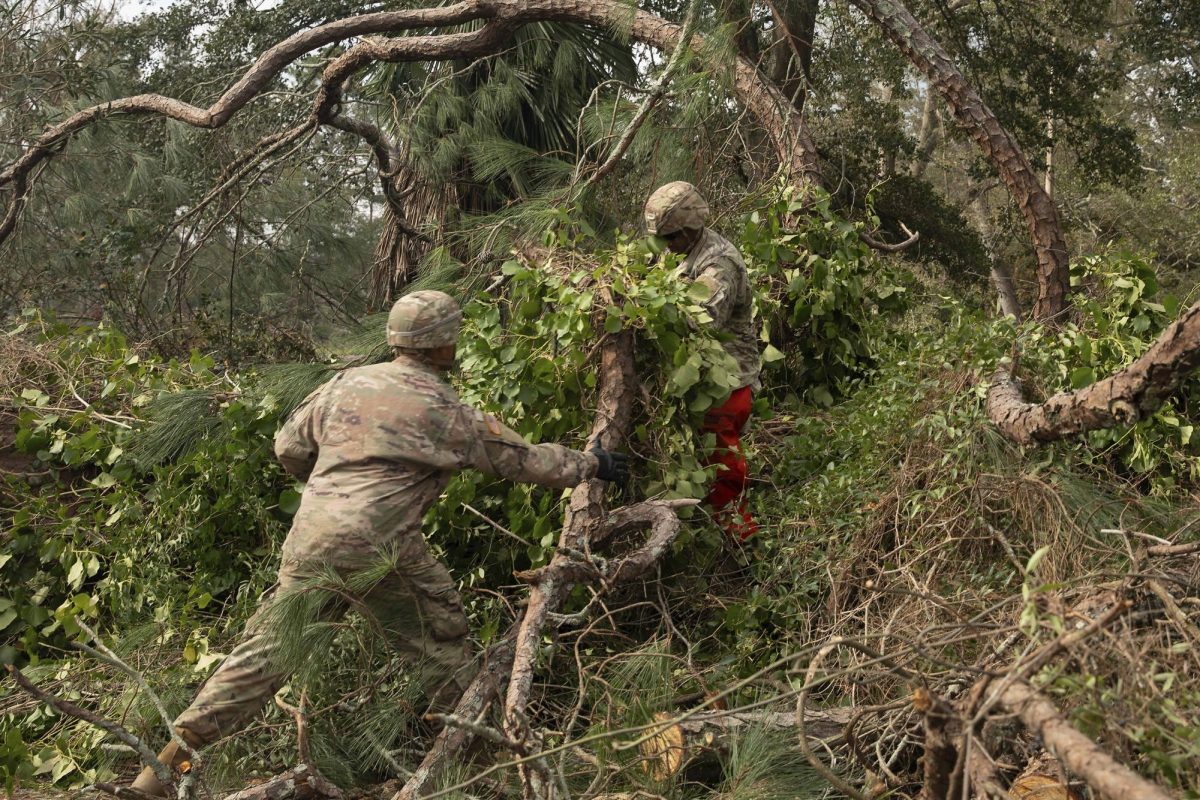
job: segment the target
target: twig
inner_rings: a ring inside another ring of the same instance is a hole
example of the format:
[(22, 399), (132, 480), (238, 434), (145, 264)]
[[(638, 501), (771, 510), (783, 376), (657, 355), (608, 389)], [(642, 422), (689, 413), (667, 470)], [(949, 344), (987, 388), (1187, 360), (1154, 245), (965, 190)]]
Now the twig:
[(491, 518), (469, 504), (463, 503), (463, 507), (488, 523), (500, 532), (529, 547), (534, 546), (532, 542), (514, 533)]
[(169, 737), (180, 750), (188, 754), (194, 768), (200, 767), (201, 759), (191, 746), (180, 736), (173, 723), (162, 700), (153, 690), (139, 672), (131, 667), (102, 642), (97, 632), (92, 629), (83, 621), (76, 618), (75, 622), (95, 643), (95, 649), (82, 642), (73, 642), (74, 646), (88, 653), (99, 660), (104, 661), (124, 672), (132, 678), (150, 699), (168, 732)]
[(644, 99), (612, 151), (606, 159), (589, 177), (585, 185), (592, 184), (600, 180), (612, 171), (628, 149), (640, 128), (653, 109), (665, 94), (668, 86), (683, 61), (683, 56), (690, 44), (696, 26), (701, 0), (691, 0), (677, 44), (655, 86)]
[(298, 706), (292, 706), (277, 695), (274, 699), (277, 706), (292, 716), (295, 722), (297, 730), (297, 745), (298, 757), (301, 764), (311, 766), (311, 755), (308, 734), (308, 721), (306, 708), (307, 690), (302, 690)]
[(797, 693), (796, 711), (797, 742), (802, 753), (814, 769), (833, 787), (854, 800), (867, 800), (866, 796), (847, 783), (813, 753), (807, 742), (805, 716), (805, 707), (808, 690), (813, 684), (816, 670), (825, 656), (843, 644), (843, 640), (837, 638), (820, 649), (812, 658), (806, 672), (804, 684)]
[(118, 724), (105, 719), (94, 713), (47, 693), (28, 680), (14, 665), (5, 665), (6, 669), (20, 687), (29, 694), (47, 704), (60, 713), (89, 723), (109, 733), (136, 750), (144, 765), (149, 766), (163, 785), (169, 788), (174, 788), (175, 784), (171, 770), (157, 758), (156, 754), (143, 742)]
[(458, 716), (454, 714), (431, 713), (425, 715), (425, 720), (445, 725), (463, 729), (484, 740), (523, 756), (529, 754), (530, 750), (525, 743), (510, 738), (496, 728)]
[(1182, 544), (1168, 545), (1159, 545), (1148, 548), (1147, 553), (1153, 556), (1174, 556), (1189, 555), (1193, 553), (1200, 552), (1200, 541)]

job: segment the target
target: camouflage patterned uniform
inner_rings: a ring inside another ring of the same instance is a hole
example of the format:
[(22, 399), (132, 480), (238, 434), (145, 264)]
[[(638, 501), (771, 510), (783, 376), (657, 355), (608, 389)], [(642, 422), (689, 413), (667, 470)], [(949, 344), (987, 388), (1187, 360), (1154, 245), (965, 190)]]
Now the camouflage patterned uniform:
[(749, 276), (742, 257), (734, 245), (710, 228), (704, 228), (699, 242), (679, 266), (678, 274), (686, 279), (706, 285), (711, 293), (703, 304), (717, 330), (729, 337), (723, 343), (723, 347), (737, 362), (741, 371), (740, 386), (750, 386), (754, 390), (759, 389), (760, 356), (757, 331), (752, 315), (752, 293)]
[[(722, 345), (740, 366), (739, 387), (724, 402), (708, 411), (699, 432), (702, 436), (712, 433), (716, 445), (704, 460), (706, 466), (717, 465), (718, 470), (704, 500), (713, 510), (716, 519), (732, 537), (745, 541), (759, 530), (744, 498), (748, 477), (748, 466), (742, 451), (741, 435), (750, 418), (754, 391), (759, 389), (760, 359), (757, 329), (753, 319), (753, 298), (749, 275), (740, 253), (732, 243), (706, 226), (709, 214), (709, 205), (692, 184), (677, 180), (652, 192), (644, 207), (644, 219), (648, 233), (669, 238), (684, 232), (680, 242), (692, 242), (677, 272), (680, 276), (708, 287), (709, 295), (703, 304), (723, 340)], [(699, 233), (693, 242), (689, 232)]]
[[(290, 473), (308, 481), (283, 551), (276, 594), (295, 590), (302, 581), (331, 567), (344, 574), (385, 557), (393, 570), (359, 598), (401, 653), (420, 665), (435, 706), (450, 706), (470, 678), (467, 622), (456, 586), (446, 568), (429, 553), (419, 527), (424, 514), (437, 500), (454, 472), (470, 467), (509, 479), (567, 488), (595, 476), (598, 460), (594, 455), (551, 444), (531, 445), (492, 416), (463, 405), (435, 368), (416, 356), (402, 355), (392, 362), (347, 370), (313, 393), (278, 433), (275, 442), (276, 455)], [(288, 677), (274, 665), (273, 652), (278, 646), (268, 628), (270, 598), (248, 624), (244, 638), (206, 683), (176, 724), (194, 746), (210, 742), (245, 726)]]

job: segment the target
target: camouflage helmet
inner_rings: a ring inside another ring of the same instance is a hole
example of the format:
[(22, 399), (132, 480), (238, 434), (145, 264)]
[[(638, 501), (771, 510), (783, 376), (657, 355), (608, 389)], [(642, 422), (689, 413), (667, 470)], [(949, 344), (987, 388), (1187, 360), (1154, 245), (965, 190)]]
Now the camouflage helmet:
[(387, 325), (387, 343), (392, 346), (414, 349), (430, 349), (456, 344), (459, 333), (462, 313), (456, 300), (442, 291), (422, 290), (413, 292), (397, 300), (389, 313)]
[(704, 227), (708, 220), (709, 210), (708, 203), (693, 185), (684, 181), (676, 181), (661, 186), (650, 195), (644, 207), (644, 217), (647, 233), (658, 236), (667, 236), (684, 229), (699, 229)]

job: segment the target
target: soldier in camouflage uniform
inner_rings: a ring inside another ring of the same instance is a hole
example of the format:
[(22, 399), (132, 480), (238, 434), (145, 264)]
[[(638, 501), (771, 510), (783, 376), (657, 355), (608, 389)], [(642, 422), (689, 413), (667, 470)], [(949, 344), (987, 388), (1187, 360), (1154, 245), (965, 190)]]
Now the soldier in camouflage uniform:
[[(174, 721), (179, 735), (194, 749), (241, 729), (270, 700), (289, 675), (274, 658), (280, 644), (269, 628), (274, 599), (301, 590), (331, 569), (344, 576), (383, 562), (389, 572), (352, 602), (369, 614), (397, 650), (417, 667), (435, 709), (449, 710), (474, 673), (465, 614), (454, 582), (444, 565), (430, 554), (419, 527), (424, 514), (438, 499), (454, 473), (470, 467), (512, 480), (566, 488), (590, 479), (623, 480), (628, 473), (627, 457), (598, 448), (585, 453), (554, 444), (531, 445), (493, 416), (463, 405), (441, 374), (453, 365), (462, 312), (452, 297), (440, 292), (417, 291), (397, 301), (389, 315), (387, 336), (396, 356), (391, 362), (345, 370), (310, 395), (276, 435), (275, 453), (289, 474), (308, 482), (283, 549), (277, 585), (248, 623), (242, 640), (202, 687), (194, 702)], [(132, 787), (162, 797), (164, 788), (147, 768)], [(177, 764), (187, 756), (170, 743), (159, 758), (166, 764)], [(350, 599), (323, 613), (332, 620), (349, 610)]]
[(700, 434), (713, 433), (717, 444), (706, 460), (706, 465), (718, 465), (718, 470), (705, 501), (713, 510), (715, 517), (730, 535), (744, 541), (757, 532), (757, 526), (746, 504), (747, 465), (742, 450), (740, 436), (750, 417), (753, 394), (759, 387), (760, 356), (758, 342), (758, 329), (753, 317), (751, 284), (744, 261), (734, 245), (706, 225), (709, 214), (708, 204), (692, 184), (677, 180), (655, 190), (645, 204), (644, 219), (647, 232), (664, 240), (668, 249), (685, 257), (677, 269), (682, 278), (708, 286), (709, 295), (703, 304), (723, 342), (723, 346), (741, 367), (740, 385), (722, 405), (713, 408), (706, 414)]

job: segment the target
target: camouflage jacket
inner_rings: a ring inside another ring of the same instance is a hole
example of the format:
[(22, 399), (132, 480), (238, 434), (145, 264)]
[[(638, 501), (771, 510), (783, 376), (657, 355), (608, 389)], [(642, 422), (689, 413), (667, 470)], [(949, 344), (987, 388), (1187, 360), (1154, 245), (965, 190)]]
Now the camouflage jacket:
[(308, 481), (283, 550), (283, 563), (350, 564), (409, 533), (419, 533), (423, 514), (436, 502), (454, 472), (470, 467), (511, 480), (567, 488), (595, 476), (598, 461), (593, 455), (554, 444), (532, 445), (492, 416), (464, 405), (435, 369), (414, 358), (400, 357), (396, 361), (346, 370), (311, 394), (280, 430), (275, 439), (275, 453), (289, 474)]
[(682, 277), (707, 285), (711, 293), (703, 304), (718, 331), (725, 334), (724, 348), (741, 367), (741, 386), (759, 387), (760, 357), (757, 326), (752, 316), (752, 290), (746, 266), (738, 250), (733, 244), (710, 228), (705, 228), (697, 245), (679, 266), (678, 271)]

